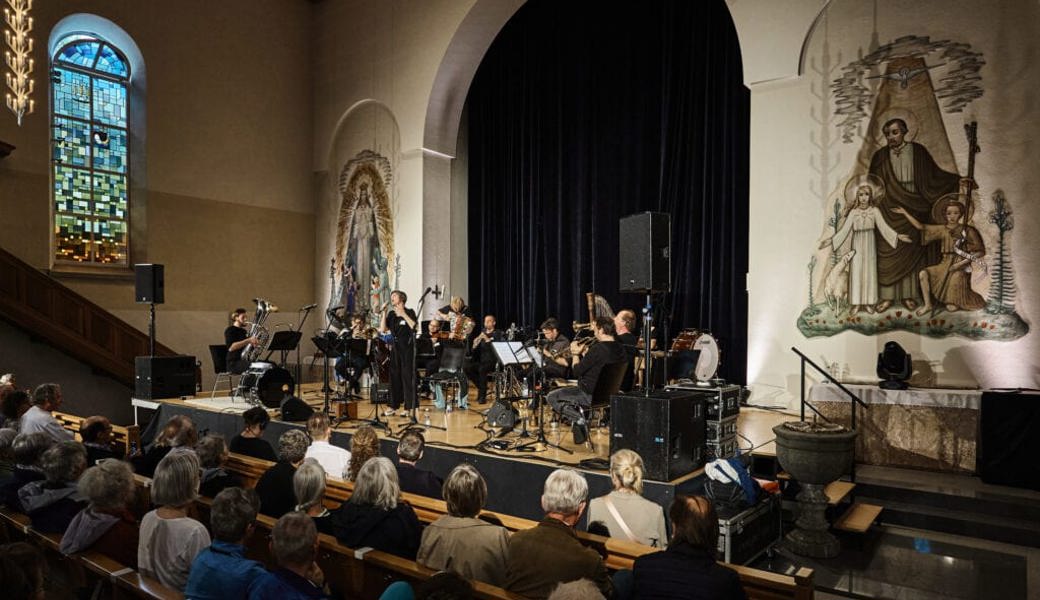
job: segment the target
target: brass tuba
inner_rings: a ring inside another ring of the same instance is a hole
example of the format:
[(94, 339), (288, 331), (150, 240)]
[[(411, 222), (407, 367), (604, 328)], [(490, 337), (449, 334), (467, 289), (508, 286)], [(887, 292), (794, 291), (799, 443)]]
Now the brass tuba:
[(254, 319), (250, 324), (249, 337), (255, 337), (259, 340), (257, 345), (249, 344), (242, 350), (242, 358), (251, 363), (257, 361), (261, 355), (265, 352), (270, 341), (270, 332), (265, 326), (267, 319), (271, 313), (278, 311), (278, 307), (261, 298), (254, 299), (257, 305), (257, 310)]

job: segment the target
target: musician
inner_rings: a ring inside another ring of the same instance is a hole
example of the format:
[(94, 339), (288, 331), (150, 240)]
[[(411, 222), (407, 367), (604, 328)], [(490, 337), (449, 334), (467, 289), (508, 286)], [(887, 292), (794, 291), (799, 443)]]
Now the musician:
[(544, 362), (543, 371), (548, 377), (557, 378), (567, 378), (569, 370), (568, 360), (570, 349), (570, 340), (559, 332), (559, 325), (556, 318), (549, 317), (540, 326), (544, 340), (541, 346), (542, 353), (548, 358)]
[(505, 333), (496, 329), (496, 318), (492, 315), (486, 315), (483, 322), (485, 327), (480, 334), (474, 338), (471, 346), (472, 350), (472, 357), (465, 367), (466, 374), (474, 383), (478, 389), (477, 404), (486, 404), (487, 382), (487, 376), (495, 369), (497, 362), (491, 343), (506, 341)]
[[(473, 316), (470, 307), (466, 304), (461, 296), (453, 296), (449, 304), (440, 308), (436, 317), (440, 320), (447, 323), (447, 328), (449, 332), (449, 340), (460, 341), (464, 342), (470, 332), (462, 330), (463, 326), (458, 324), (458, 319), (463, 318), (468, 319), (472, 322)], [(459, 332), (454, 330), (459, 328)]]
[[(348, 388), (355, 394), (360, 393), (360, 381), (363, 371), (370, 366), (367, 349), (363, 352), (356, 352), (353, 345), (347, 345), (345, 355), (337, 359), (335, 370), (338, 378), (344, 378), (347, 382)], [(351, 340), (369, 340), (363, 316), (355, 313), (351, 318), (351, 328), (342, 332), (341, 337)]]
[(444, 337), (441, 328), (441, 321), (432, 318), (427, 324), (427, 331), (420, 335), (420, 340), (429, 340), (433, 350), (433, 356), (426, 359), (424, 368), (427, 376), (436, 372), (439, 368), (440, 359), (442, 352), (441, 338)]
[(629, 359), (629, 365), (625, 373), (620, 389), (624, 391), (628, 391), (632, 389), (634, 377), (634, 360), (639, 353), (638, 343), (638, 339), (633, 331), (635, 323), (636, 316), (634, 311), (630, 309), (623, 309), (614, 316), (615, 333), (615, 340), (622, 345)]
[(588, 409), (591, 405), (592, 395), (601, 372), (604, 366), (627, 360), (625, 350), (615, 339), (614, 321), (608, 317), (597, 317), (594, 323), (595, 343), (591, 345), (585, 356), (573, 369), (573, 374), (578, 380), (578, 385), (560, 388), (549, 393), (546, 399), (555, 411), (571, 420), (575, 444), (583, 444), (586, 439), (585, 425), (577, 408)]
[(405, 307), (407, 296), (403, 291), (395, 290), (390, 295), (390, 309), (383, 322), (383, 332), (389, 332), (393, 337), (390, 360), (390, 380), (391, 386), (390, 407), (385, 414), (388, 416), (403, 405), (400, 416), (407, 416), (407, 411), (416, 407), (417, 401), (415, 380), (414, 349), (417, 320), (416, 312)]
[(228, 353), (226, 361), (228, 372), (234, 374), (242, 374), (249, 368), (249, 360), (243, 357), (243, 351), (248, 345), (257, 346), (260, 342), (256, 336), (250, 336), (247, 330), (247, 311), (243, 308), (236, 308), (230, 315), (230, 324), (224, 331), (225, 343), (228, 349)]

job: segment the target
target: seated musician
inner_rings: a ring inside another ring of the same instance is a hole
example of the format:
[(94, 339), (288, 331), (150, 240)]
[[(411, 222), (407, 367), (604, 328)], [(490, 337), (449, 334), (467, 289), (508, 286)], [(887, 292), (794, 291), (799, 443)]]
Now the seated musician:
[(249, 336), (247, 329), (247, 311), (243, 308), (237, 308), (230, 315), (231, 324), (224, 331), (225, 344), (229, 350), (226, 361), (228, 373), (242, 374), (249, 368), (249, 360), (243, 357), (243, 350), (250, 345), (256, 346), (260, 343), (256, 336)]
[(624, 348), (615, 341), (615, 332), (613, 320), (608, 317), (597, 317), (593, 325), (596, 343), (592, 344), (585, 356), (573, 369), (573, 374), (578, 380), (578, 385), (560, 388), (549, 393), (546, 398), (553, 410), (571, 420), (575, 444), (583, 444), (587, 438), (587, 432), (584, 421), (578, 408), (587, 409), (591, 406), (592, 398), (600, 373), (606, 365), (614, 364), (627, 360)]
[(474, 383), (478, 389), (477, 404), (486, 404), (487, 384), (487, 375), (494, 371), (497, 364), (497, 360), (491, 342), (501, 342), (506, 340), (504, 332), (496, 329), (496, 318), (492, 315), (485, 315), (484, 320), (484, 330), (472, 341), (472, 357), (466, 366), (466, 374)]
[(540, 326), (545, 342), (541, 349), (548, 360), (544, 361), (543, 371), (549, 378), (567, 378), (569, 373), (570, 345), (569, 339), (560, 333), (557, 319), (549, 317)]
[[(440, 320), (447, 323), (447, 329), (449, 333), (448, 340), (460, 342), (464, 342), (472, 332), (475, 323), (474, 323), (471, 309), (465, 303), (461, 296), (453, 296), (449, 304), (440, 308), (436, 316)], [(458, 321), (462, 318), (462, 322)]]
[[(367, 344), (363, 350), (358, 344), (347, 343), (344, 356), (337, 359), (336, 368), (337, 379), (342, 378), (346, 380), (349, 389), (355, 394), (360, 393), (360, 379), (365, 369), (369, 367)], [(351, 327), (341, 335), (342, 338), (353, 340), (365, 340), (369, 339), (362, 314), (353, 314), (351, 318)]]
[(443, 347), (440, 340), (447, 334), (441, 331), (441, 321), (433, 319), (427, 322), (426, 330), (420, 335), (417, 345), (417, 368), (423, 369), (425, 377), (420, 380), (420, 394), (428, 394), (432, 392), (428, 382), (429, 376), (438, 371)]
[(620, 389), (624, 391), (628, 391), (632, 390), (634, 375), (634, 358), (639, 354), (638, 339), (633, 331), (635, 323), (635, 311), (628, 309), (623, 309), (614, 316), (615, 333), (615, 340), (622, 345), (629, 359), (629, 365), (625, 373)]

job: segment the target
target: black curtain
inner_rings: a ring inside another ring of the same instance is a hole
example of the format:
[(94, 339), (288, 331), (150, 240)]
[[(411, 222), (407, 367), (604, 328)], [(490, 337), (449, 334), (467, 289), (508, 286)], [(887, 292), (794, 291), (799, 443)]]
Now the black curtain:
[(671, 214), (672, 291), (655, 299), (655, 324), (660, 335), (691, 327), (712, 332), (723, 348), (721, 375), (730, 381), (744, 382), (746, 369), (747, 310), (749, 94), (744, 86), (738, 39), (724, 0), (633, 2), (529, 0), (506, 25), (483, 59), (467, 98), (469, 131), (469, 302), (478, 313), (495, 313), (500, 324), (538, 325), (546, 316), (556, 316), (564, 323), (587, 320), (585, 292), (594, 291), (607, 299), (615, 311), (625, 307), (640, 310), (646, 297), (618, 292), (619, 218), (648, 209)]

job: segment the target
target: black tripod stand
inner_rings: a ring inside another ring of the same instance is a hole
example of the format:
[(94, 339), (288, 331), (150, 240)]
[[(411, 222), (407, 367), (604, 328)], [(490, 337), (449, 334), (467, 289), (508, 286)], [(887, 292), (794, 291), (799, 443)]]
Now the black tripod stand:
[[(536, 382), (534, 393), (534, 398), (536, 402), (536, 412), (538, 420), (538, 428), (536, 438), (531, 441), (516, 447), (515, 450), (530, 452), (543, 451), (551, 447), (573, 455), (573, 451), (548, 441), (545, 434), (543, 411), (543, 401), (548, 387), (542, 362), (545, 358), (542, 347), (538, 347), (532, 354), (531, 347), (525, 347), (533, 362), (532, 376)], [(537, 446), (542, 443), (542, 447)]]
[(334, 334), (330, 335), (331, 331), (323, 335), (314, 336), (311, 340), (322, 353), (323, 359), (323, 391), (324, 397), (323, 412), (329, 416), (331, 395), (332, 390), (330, 386), (329, 377), (329, 359), (343, 356), (342, 340)]

